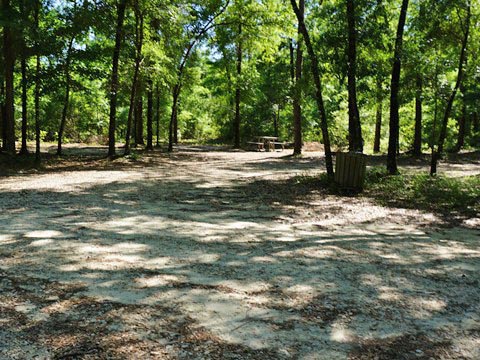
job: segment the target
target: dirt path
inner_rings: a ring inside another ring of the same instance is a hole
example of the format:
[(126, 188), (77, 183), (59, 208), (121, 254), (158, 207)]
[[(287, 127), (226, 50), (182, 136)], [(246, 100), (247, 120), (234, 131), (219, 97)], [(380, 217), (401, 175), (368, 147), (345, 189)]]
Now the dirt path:
[(439, 228), (436, 215), (412, 210), (383, 208), (364, 198), (332, 197), (316, 191), (306, 193), (272, 185), (272, 181), (288, 180), (297, 175), (320, 173), (323, 159), (314, 153), (301, 159), (287, 158), (285, 153), (254, 153), (211, 151), (189, 147), (170, 155), (156, 153), (134, 163), (118, 159), (114, 165), (102, 164), (82, 170), (70, 168), (38, 174), (3, 178), (0, 182), (0, 359), (288, 359), (480, 359), (480, 229), (471, 228)]

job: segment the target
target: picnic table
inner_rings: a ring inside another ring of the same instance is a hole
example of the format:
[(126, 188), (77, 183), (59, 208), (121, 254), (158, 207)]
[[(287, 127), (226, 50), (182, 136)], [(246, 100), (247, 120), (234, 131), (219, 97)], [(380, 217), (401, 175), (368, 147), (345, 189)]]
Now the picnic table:
[(280, 142), (278, 137), (260, 135), (262, 136), (256, 136), (254, 137), (255, 141), (248, 142), (248, 144), (253, 145), (257, 148), (258, 151), (262, 150), (269, 151), (274, 151), (276, 147), (274, 146), (279, 145), (281, 148), (283, 152), (285, 144), (284, 142)]

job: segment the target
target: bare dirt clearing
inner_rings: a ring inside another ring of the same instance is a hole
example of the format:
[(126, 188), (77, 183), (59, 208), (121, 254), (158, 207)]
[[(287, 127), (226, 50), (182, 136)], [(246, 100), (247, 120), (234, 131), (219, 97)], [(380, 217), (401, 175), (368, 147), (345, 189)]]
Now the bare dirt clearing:
[[(434, 214), (413, 210), (380, 207), (367, 198), (336, 197), (314, 189), (262, 186), (272, 181), (287, 181), (295, 176), (323, 172), (322, 157), (316, 152), (301, 158), (286, 157), (286, 152), (260, 153), (216, 151), (187, 147), (171, 155), (155, 153), (134, 161), (119, 159), (111, 163), (101, 159), (84, 168), (81, 159), (37, 173), (1, 178), (0, 192), (0, 359), (139, 359), (290, 359), (480, 359), (480, 230), (467, 224), (479, 224), (474, 218), (461, 227), (438, 227), (443, 221)], [(443, 167), (449, 171), (459, 171), (461, 161)], [(465, 165), (465, 172), (479, 173), (479, 167)]]

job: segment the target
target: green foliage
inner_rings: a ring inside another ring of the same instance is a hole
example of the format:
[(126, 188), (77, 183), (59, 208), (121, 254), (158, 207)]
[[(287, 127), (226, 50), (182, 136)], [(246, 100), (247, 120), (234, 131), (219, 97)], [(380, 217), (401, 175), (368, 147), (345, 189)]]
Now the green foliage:
[(454, 177), (438, 176), (434, 177), (424, 174), (407, 173), (396, 176), (389, 176), (383, 168), (372, 168), (367, 171), (364, 195), (375, 199), (386, 206), (398, 206), (408, 208), (423, 209), (440, 213), (453, 218), (460, 216), (478, 216), (480, 213), (480, 176), (458, 177)]

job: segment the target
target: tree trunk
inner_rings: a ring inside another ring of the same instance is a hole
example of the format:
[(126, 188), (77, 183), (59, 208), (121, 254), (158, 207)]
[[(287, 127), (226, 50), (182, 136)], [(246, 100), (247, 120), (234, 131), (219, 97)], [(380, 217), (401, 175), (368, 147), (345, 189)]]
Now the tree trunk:
[(389, 141), (387, 161), (387, 169), (390, 175), (398, 174), (397, 161), (397, 156), (399, 136), (399, 104), (398, 95), (400, 84), (401, 60), (402, 56), (404, 27), (408, 8), (409, 0), (402, 0), (401, 11), (398, 24), (396, 37), (392, 72), (391, 85), (390, 108), (390, 118)]
[(168, 152), (172, 152), (173, 150), (173, 140), (174, 124), (175, 118), (177, 111), (177, 106), (178, 98), (180, 90), (180, 85), (176, 84), (173, 89), (172, 94), (173, 99), (172, 103), (171, 116), (169, 124), (169, 137)]
[[(302, 151), (302, 120), (301, 99), (302, 91), (301, 87), (302, 69), (303, 60), (302, 39), (300, 25), (298, 25), (298, 37), (295, 62), (294, 73), (293, 102), (293, 119), (294, 141), (294, 155), (300, 155)], [(300, 21), (304, 21), (305, 0), (299, 0), (299, 9), (302, 20)]]
[[(136, 0), (134, 4), (135, 10), (135, 44), (136, 48), (135, 65), (134, 73), (131, 90), (130, 99), (129, 110), (127, 122), (127, 129), (125, 142), (124, 155), (130, 155), (130, 141), (132, 126), (132, 121), (133, 113), (136, 108), (136, 100), (138, 96), (137, 92), (138, 86), (138, 82), (141, 59), (142, 50), (143, 42), (143, 15), (140, 9), (139, 5), (138, 0)], [(136, 117), (137, 121), (142, 121)], [(138, 142), (138, 138), (136, 137), (136, 142)], [(137, 125), (135, 128), (139, 127)]]
[(355, 12), (355, 7), (354, 0), (347, 0), (347, 11), (348, 33), (348, 47), (347, 56), (348, 60), (347, 67), (348, 87), (349, 123), (349, 151), (359, 152), (363, 152), (363, 141), (361, 131), (360, 119), (357, 100), (356, 85), (356, 52), (357, 54), (356, 45)]
[[(13, 43), (13, 35), (11, 27), (6, 23), (3, 28), (3, 44), (4, 66), (5, 88), (5, 105), (6, 109), (4, 122), (5, 126), (5, 141), (3, 145), (4, 150), (13, 154), (15, 153), (15, 148), (14, 103), (14, 67), (15, 57)], [(8, 14), (12, 11), (11, 7), (10, 0), (2, 0), (2, 8), (3, 12)]]
[[(35, 140), (36, 144), (35, 157), (35, 162), (39, 164), (41, 160), (40, 137), (40, 99), (41, 81), (40, 77), (41, 67), (40, 58), (40, 54), (36, 53), (36, 58), (35, 86), (34, 104), (35, 118)], [(37, 45), (37, 52), (38, 50), (38, 40), (40, 35), (39, 30), (39, 16), (41, 4), (41, 0), (36, 0), (34, 13), (36, 45)]]
[(374, 144), (373, 149), (374, 153), (380, 153), (381, 137), (382, 116), (383, 114), (383, 91), (382, 80), (380, 76), (377, 76), (377, 85), (376, 108), (376, 118), (375, 131)]
[(112, 61), (112, 71), (110, 89), (110, 104), (109, 127), (109, 145), (108, 156), (111, 158), (115, 156), (115, 141), (116, 119), (117, 96), (118, 88), (118, 74), (120, 51), (123, 38), (123, 25), (127, 0), (120, 0), (117, 6), (117, 18), (115, 40), (115, 46)]
[(27, 78), (27, 67), (26, 60), (24, 52), (22, 55), (21, 64), (22, 88), (22, 127), (21, 129), (22, 133), (20, 155), (24, 155), (28, 154), (27, 143), (27, 85), (28, 87)]
[(57, 155), (62, 155), (62, 143), (64, 130), (65, 128), (68, 111), (70, 95), (71, 80), (70, 71), (71, 58), (71, 54), (73, 47), (74, 37), (72, 37), (69, 42), (66, 58), (65, 71), (65, 83), (66, 81), (65, 95), (61, 119), (58, 136)]
[(0, 147), (0, 153), (3, 149), (3, 145), (5, 144), (6, 140), (5, 122), (6, 116), (6, 109), (4, 100), (5, 90), (5, 86), (3, 76), (3, 74), (1, 74), (0, 89), (0, 125), (1, 129), (2, 147)]
[(432, 154), (431, 167), (430, 173), (432, 176), (436, 174), (437, 170), (437, 164), (440, 157), (443, 152), (444, 143), (445, 141), (448, 122), (455, 98), (459, 88), (461, 85), (463, 77), (463, 69), (466, 57), (466, 50), (469, 34), (470, 28), (471, 6), (469, 1), (467, 7), (466, 25), (460, 54), (458, 70), (456, 83), (447, 103), (440, 131), (437, 149), (437, 151), (434, 150)]
[[(21, 98), (22, 106), (22, 125), (21, 130), (22, 134), (21, 139), (21, 144), (20, 155), (24, 155), (28, 154), (27, 143), (27, 85), (28, 87), (27, 78), (27, 65), (26, 50), (26, 46), (24, 38), (25, 34), (22, 34), (21, 49), (21, 73), (22, 81), (21, 79), (22, 91), (22, 100)], [(26, 20), (28, 16), (27, 15), (25, 9), (25, 4), (24, 0), (19, 1), (22, 20)]]
[(307, 50), (311, 60), (311, 69), (316, 90), (316, 100), (318, 109), (320, 116), (320, 123), (324, 145), (325, 151), (326, 168), (328, 176), (333, 177), (334, 173), (332, 155), (330, 145), (330, 140), (328, 130), (328, 125), (326, 113), (323, 100), (321, 80), (320, 77), (318, 61), (311, 42), (308, 31), (302, 17), (298, 6), (297, 5), (296, 0), (291, 0), (291, 3), (301, 29)]
[(156, 146), (159, 147), (160, 145), (160, 91), (158, 83), (157, 82), (156, 89), (156, 135)]
[(415, 110), (415, 127), (414, 134), (413, 151), (413, 155), (418, 156), (422, 155), (422, 100), (423, 80), (421, 75), (417, 73), (416, 82), (416, 87)]
[(467, 112), (467, 108), (465, 98), (465, 87), (461, 85), (460, 89), (462, 94), (462, 110), (460, 118), (458, 120), (458, 126), (459, 126), (457, 139), (457, 143), (455, 149), (456, 152), (458, 152), (463, 148), (465, 141), (466, 132)]
[(148, 85), (147, 94), (147, 144), (146, 149), (149, 150), (153, 150), (153, 83), (151, 79), (149, 79), (148, 82), (147, 87)]
[(144, 136), (143, 134), (144, 130), (143, 111), (143, 95), (142, 95), (140, 90), (137, 88), (135, 107), (134, 113), (135, 117), (135, 125), (136, 123), (135, 132), (135, 145), (145, 145)]
[(242, 61), (243, 54), (242, 47), (242, 42), (241, 38), (242, 32), (242, 28), (241, 23), (238, 27), (238, 41), (236, 45), (236, 69), (237, 77), (236, 81), (235, 100), (235, 107), (234, 130), (234, 148), (240, 148), (240, 135), (241, 115), (240, 110), (241, 94), (240, 81), (241, 83)]
[(479, 115), (477, 111), (475, 111), (472, 116), (472, 130), (474, 133), (478, 133), (480, 130), (480, 120)]
[(175, 145), (178, 145), (178, 113), (180, 105), (180, 100), (178, 95), (176, 102), (177, 102), (175, 109), (173, 120), (173, 141)]

